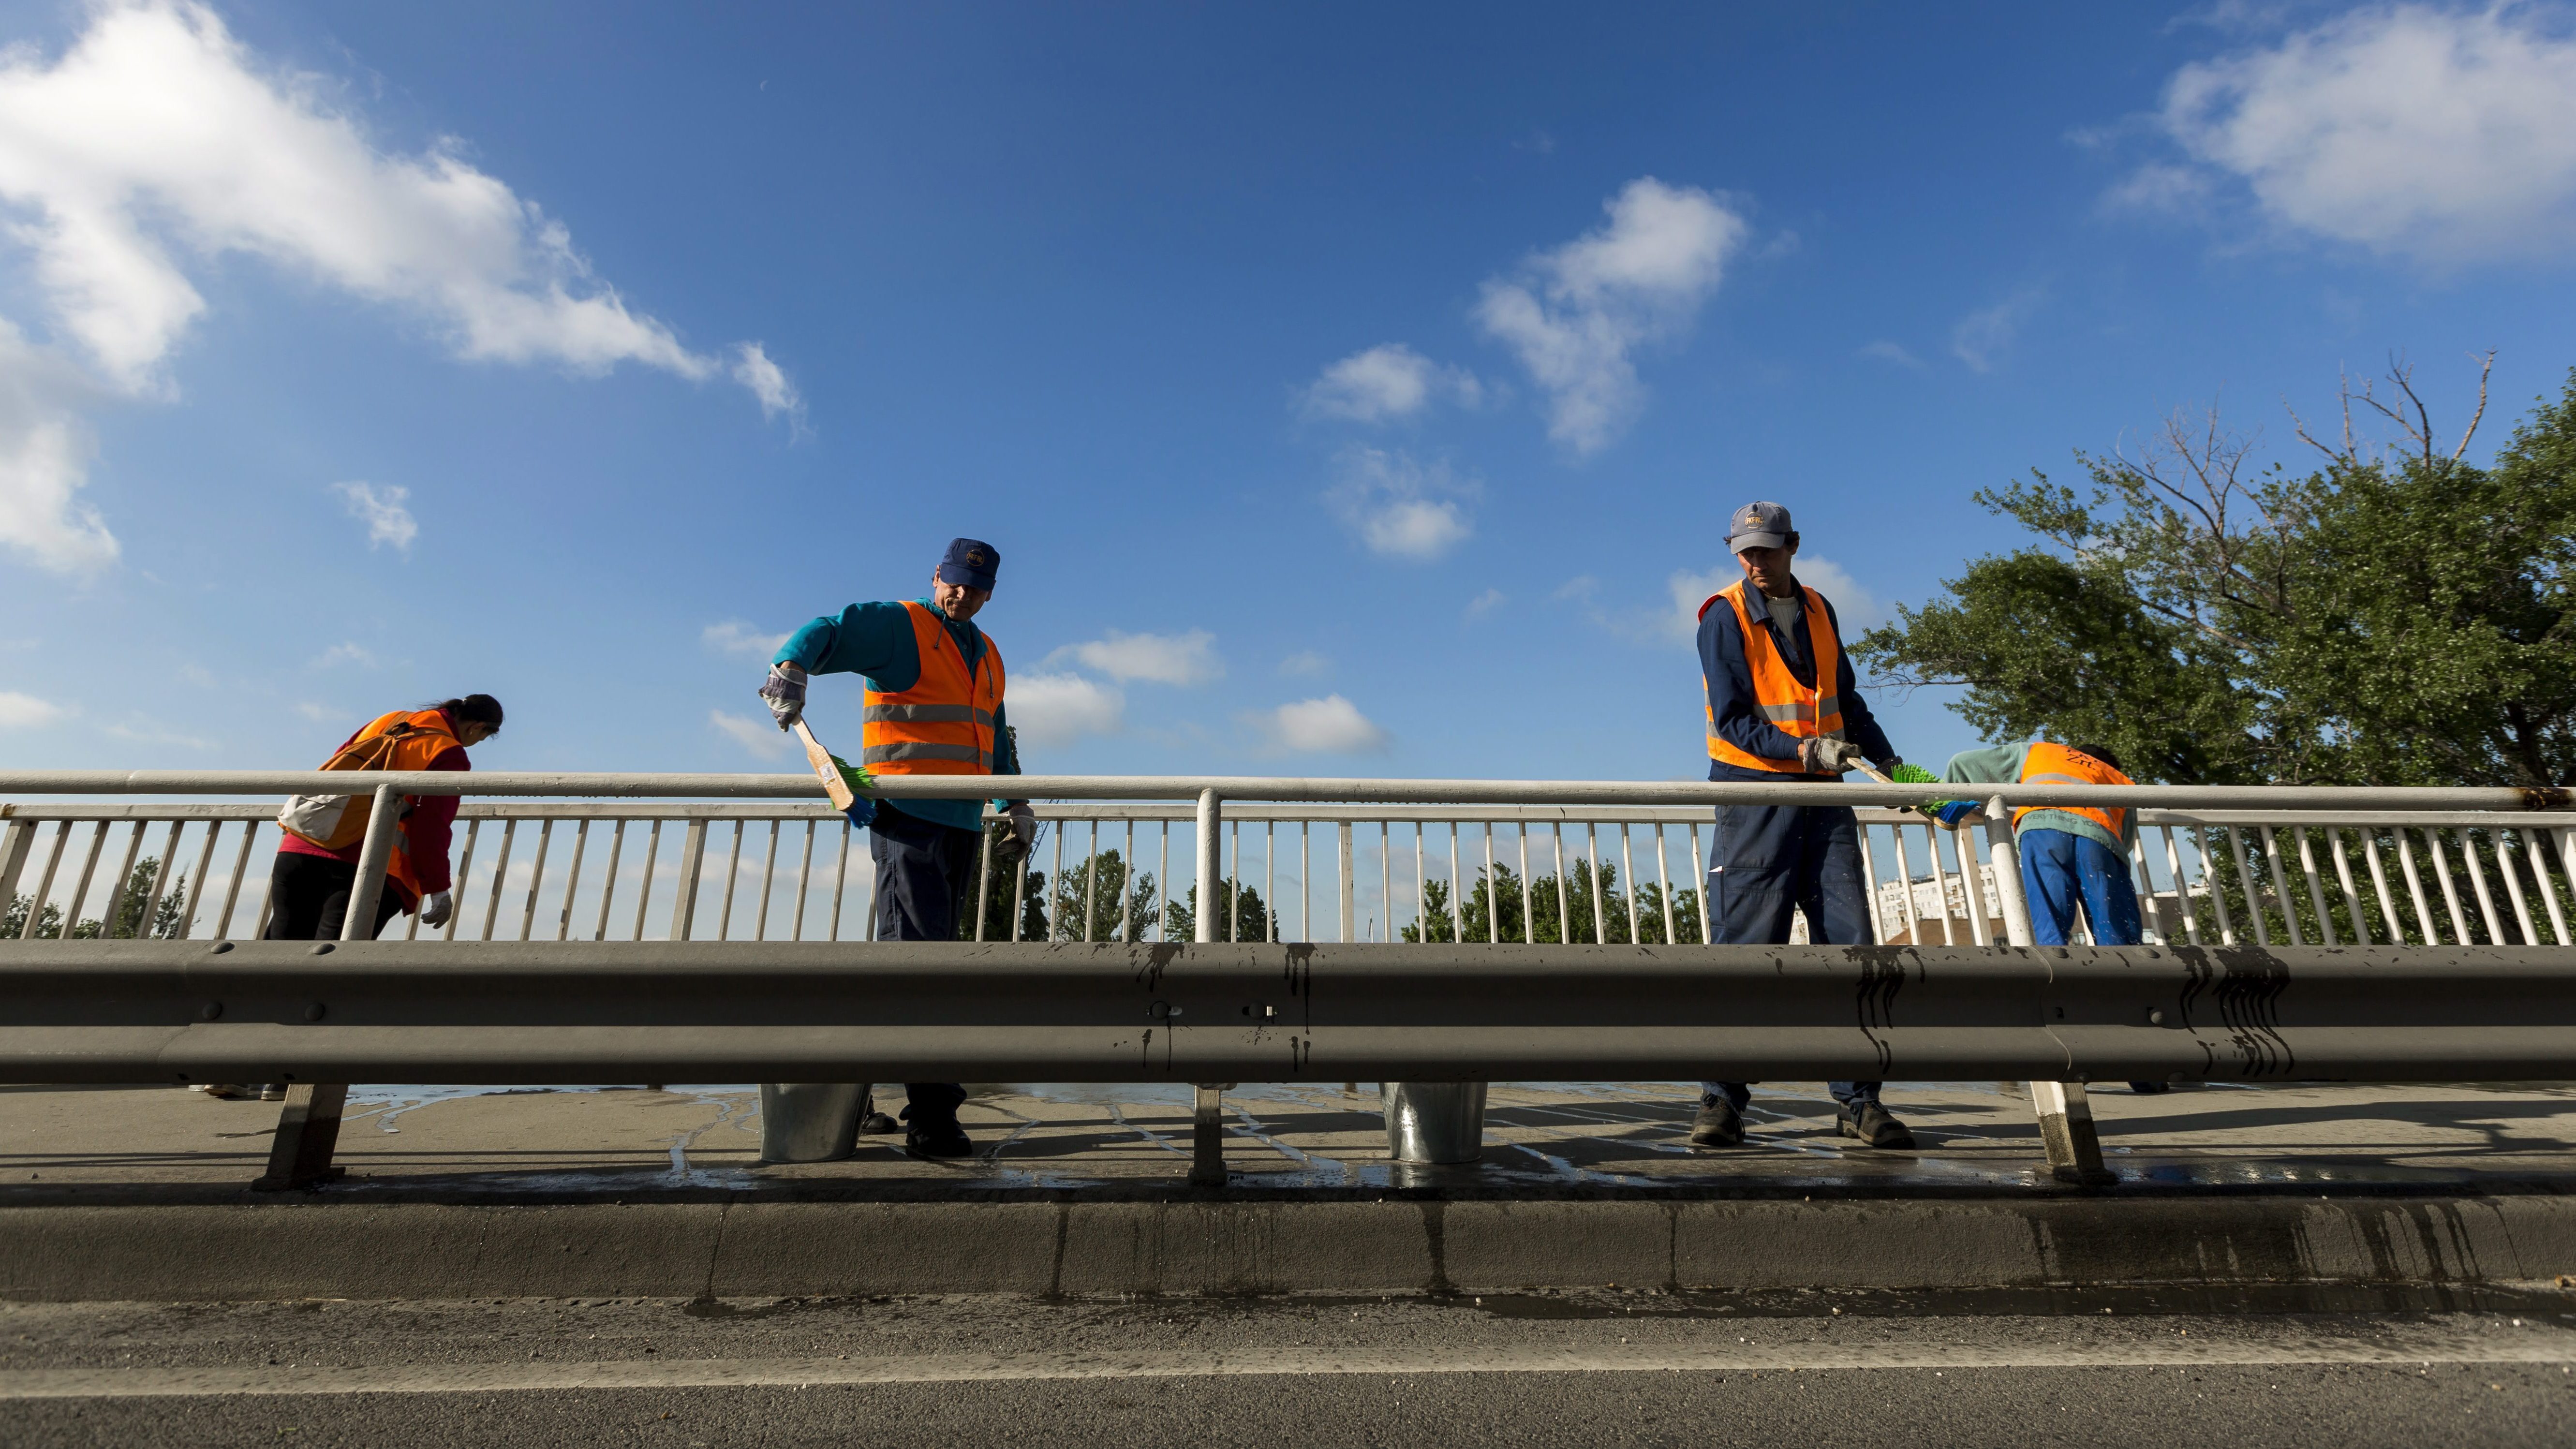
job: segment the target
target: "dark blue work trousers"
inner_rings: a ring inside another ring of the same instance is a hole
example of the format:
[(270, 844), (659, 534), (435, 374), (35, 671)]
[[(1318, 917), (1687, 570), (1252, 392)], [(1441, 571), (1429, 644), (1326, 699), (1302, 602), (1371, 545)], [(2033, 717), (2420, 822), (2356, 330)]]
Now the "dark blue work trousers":
[[(1815, 944), (1875, 944), (1854, 813), (1845, 807), (1719, 806), (1707, 879), (1708, 904), (1717, 944), (1786, 944), (1790, 939), (1793, 911), (1804, 913)], [(1829, 1082), (1829, 1090), (1837, 1103), (1852, 1110), (1878, 1100), (1881, 1082)], [(1741, 1111), (1750, 1098), (1746, 1083), (1708, 1079), (1701, 1084), (1704, 1098), (1724, 1097)]]
[[(972, 885), (979, 843), (976, 833), (930, 822), (889, 805), (880, 807), (870, 827), (872, 855), (876, 863), (877, 939), (891, 941), (947, 941), (955, 938), (960, 907)], [(960, 1083), (906, 1083), (909, 1104), (903, 1116), (916, 1128), (953, 1122), (966, 1096)]]

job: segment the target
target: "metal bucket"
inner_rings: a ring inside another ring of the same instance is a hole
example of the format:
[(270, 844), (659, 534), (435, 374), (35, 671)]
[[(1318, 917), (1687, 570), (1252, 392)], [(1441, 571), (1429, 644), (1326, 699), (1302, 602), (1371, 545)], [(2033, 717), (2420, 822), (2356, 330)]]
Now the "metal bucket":
[(851, 1157), (860, 1124), (871, 1107), (871, 1084), (762, 1083), (760, 1089), (762, 1117), (762, 1160), (774, 1163), (825, 1162)]
[(1482, 1082), (1381, 1083), (1390, 1158), (1397, 1163), (1448, 1164), (1480, 1161), (1488, 1084)]

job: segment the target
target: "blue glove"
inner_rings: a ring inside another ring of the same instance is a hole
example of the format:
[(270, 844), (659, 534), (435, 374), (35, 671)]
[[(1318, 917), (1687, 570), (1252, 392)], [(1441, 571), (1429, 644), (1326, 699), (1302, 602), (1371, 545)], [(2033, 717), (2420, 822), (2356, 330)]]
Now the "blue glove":
[(1980, 802), (1969, 800), (1954, 800), (1943, 803), (1934, 813), (1935, 818), (1942, 827), (1955, 830), (1969, 816), (1980, 810)]

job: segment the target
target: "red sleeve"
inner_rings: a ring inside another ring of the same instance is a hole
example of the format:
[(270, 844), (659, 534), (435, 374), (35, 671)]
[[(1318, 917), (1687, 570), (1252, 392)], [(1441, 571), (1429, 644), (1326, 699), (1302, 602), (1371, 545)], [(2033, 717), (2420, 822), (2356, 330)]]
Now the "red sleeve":
[[(459, 797), (451, 795), (414, 796), (415, 805), (403, 824), (413, 871), (424, 895), (451, 890), (452, 881), (449, 860), (452, 824), (459, 806)], [(453, 745), (437, 754), (425, 767), (430, 770), (468, 771), (471, 767), (465, 749)]]

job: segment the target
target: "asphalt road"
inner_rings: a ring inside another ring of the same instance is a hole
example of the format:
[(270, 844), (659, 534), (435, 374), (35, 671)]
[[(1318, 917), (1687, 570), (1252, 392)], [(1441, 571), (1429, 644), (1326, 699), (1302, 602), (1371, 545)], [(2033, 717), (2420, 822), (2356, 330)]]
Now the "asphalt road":
[(1316, 1298), (1048, 1303), (986, 1298), (681, 1303), (672, 1301), (0, 1305), (0, 1442), (9, 1445), (652, 1445), (675, 1449), (808, 1444), (1321, 1445), (1665, 1444), (1942, 1445), (2541, 1445), (2576, 1443), (2576, 1292), (2541, 1289), (2495, 1300), (2501, 1311), (2441, 1314), (2190, 1314), (2157, 1312), (1961, 1313), (1962, 1302), (1881, 1295), (1573, 1294), (1440, 1301)]

